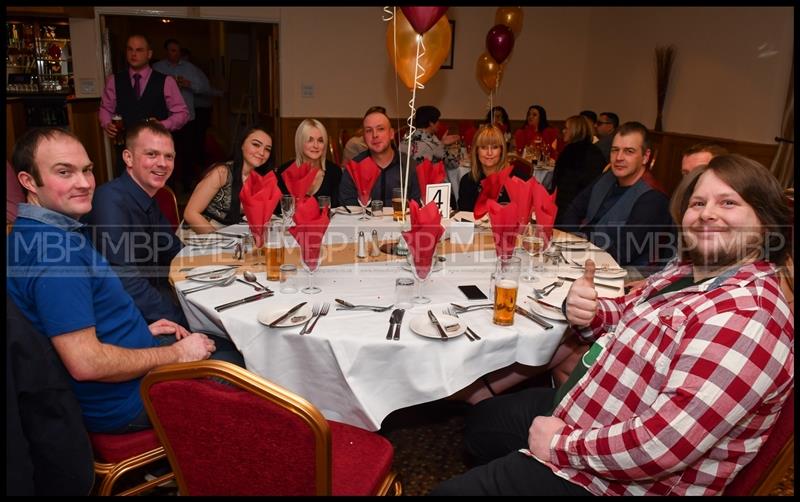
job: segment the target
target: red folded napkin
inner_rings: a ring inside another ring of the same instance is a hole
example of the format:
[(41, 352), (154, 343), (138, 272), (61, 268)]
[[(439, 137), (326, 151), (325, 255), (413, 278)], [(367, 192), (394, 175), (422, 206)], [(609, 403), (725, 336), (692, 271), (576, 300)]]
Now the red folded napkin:
[(521, 225), (527, 225), (530, 221), (531, 215), (533, 211), (533, 188), (531, 184), (515, 176), (511, 176), (505, 181), (504, 186), (511, 202), (517, 204), (519, 221)]
[(250, 229), (257, 247), (263, 246), (263, 232), (265, 226), (269, 221), (282, 195), (274, 171), (262, 176), (254, 171), (249, 175), (242, 188), (239, 195)]
[(323, 239), (330, 221), (328, 207), (321, 209), (315, 196), (310, 196), (296, 201), (295, 212), (293, 218), (295, 225), (288, 230), (297, 242), (300, 248), (303, 261), (311, 270), (316, 270), (318, 263)]
[(512, 254), (517, 242), (517, 237), (524, 227), (520, 223), (518, 217), (518, 209), (517, 204), (513, 201), (505, 205), (502, 205), (491, 199), (488, 203), (489, 210), (488, 211), (496, 249), (497, 256), (504, 258), (510, 257)]
[(348, 161), (346, 168), (352, 179), (356, 188), (359, 198), (363, 201), (369, 200), (373, 185), (377, 180), (380, 175), (380, 169), (371, 157), (368, 156), (358, 162), (352, 160)]
[(481, 181), (481, 191), (476, 201), (473, 211), (475, 220), (479, 220), (487, 213), (488, 209), (487, 202), (490, 200), (495, 200), (499, 197), (500, 191), (511, 172), (510, 166), (488, 176)]
[(288, 168), (284, 170), (281, 176), (290, 194), (297, 199), (302, 198), (306, 196), (310, 187), (313, 183), (319, 169), (310, 165), (309, 163), (304, 163), (298, 167), (294, 161)]
[(420, 208), (415, 199), (409, 203), (411, 230), (402, 232), (403, 237), (407, 243), (418, 277), (424, 280), (428, 276), (432, 267), (432, 263), (438, 242), (444, 232), (441, 222), (441, 215), (436, 204), (432, 202)]
[(548, 243), (552, 236), (553, 228), (554, 223), (558, 209), (555, 202), (557, 190), (553, 194), (549, 194), (546, 189), (537, 181), (534, 176), (528, 182), (531, 186), (533, 201), (533, 206), (536, 217), (536, 223), (544, 228), (546, 239)]
[(426, 192), (426, 188), (428, 184), (434, 184), (443, 183), (446, 178), (444, 163), (440, 161), (434, 164), (429, 159), (425, 159), (415, 167), (420, 191), (420, 196), (421, 200), (424, 200)]

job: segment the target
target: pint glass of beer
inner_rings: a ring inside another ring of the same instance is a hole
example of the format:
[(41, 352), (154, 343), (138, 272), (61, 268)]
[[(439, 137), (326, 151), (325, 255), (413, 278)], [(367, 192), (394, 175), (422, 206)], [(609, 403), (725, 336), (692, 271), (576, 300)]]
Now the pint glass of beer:
[(117, 131), (115, 136), (114, 141), (117, 146), (124, 146), (125, 142), (125, 131), (123, 119), (121, 115), (117, 114), (112, 116), (112, 123), (116, 128)]
[(272, 221), (265, 226), (264, 235), (264, 252), (266, 267), (266, 276), (268, 281), (280, 281), (280, 268), (284, 261), (284, 252), (283, 227), (280, 221)]
[(521, 266), (521, 259), (518, 257), (509, 257), (507, 258), (499, 258), (495, 275), (494, 298), (494, 313), (493, 322), (498, 325), (503, 326), (511, 326), (513, 324)]
[(392, 197), (393, 219), (395, 221), (403, 221), (403, 201), (401, 188), (392, 188)]

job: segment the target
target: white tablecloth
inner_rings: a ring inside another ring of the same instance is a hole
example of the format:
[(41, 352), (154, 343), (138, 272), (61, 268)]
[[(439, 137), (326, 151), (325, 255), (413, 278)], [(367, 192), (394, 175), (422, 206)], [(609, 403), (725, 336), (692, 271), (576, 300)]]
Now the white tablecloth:
[[(483, 339), (472, 343), (463, 335), (445, 342), (416, 335), (409, 327), (412, 318), (425, 315), (429, 308), (440, 314), (449, 302), (470, 304), (456, 286), (475, 283), (489, 296), (489, 280), (495, 264), (494, 251), (449, 255), (441, 271), (433, 273), (424, 286), (424, 292), (433, 302), (406, 311), (399, 341), (385, 340), (391, 311), (380, 313), (335, 310), (334, 297), (356, 303), (388, 305), (393, 303), (395, 278), (412, 274), (400, 269), (404, 262), (366, 263), (321, 267), (315, 276), (315, 284), (323, 289), (318, 295), (276, 293), (274, 297), (246, 304), (217, 313), (214, 306), (255, 294), (251, 286), (237, 282), (223, 288), (219, 287), (179, 296), (192, 330), (229, 335), (243, 355), (248, 369), (304, 397), (321, 410), (326, 417), (371, 430), (378, 430), (383, 419), (394, 410), (446, 397), (465, 387), (483, 375), (516, 362), (533, 366), (547, 365), (561, 338), (566, 322), (551, 321), (555, 328), (547, 330), (518, 315), (510, 328), (493, 325), (491, 309), (462, 314), (463, 318)], [(274, 329), (258, 323), (257, 312), (271, 305), (293, 305), (302, 301), (313, 303), (332, 302), (330, 313), (320, 319), (312, 334), (299, 336), (300, 327)], [(557, 270), (551, 267), (534, 283), (520, 282), (518, 305), (525, 305), (532, 286), (540, 287), (555, 280), (555, 274), (580, 277), (581, 271), (562, 264)], [(547, 298), (559, 306), (571, 283), (567, 282)], [(597, 252), (598, 262), (613, 264), (608, 254)], [(183, 281), (176, 284), (178, 290), (196, 286), (197, 282)], [(298, 281), (302, 287), (306, 278), (302, 270)], [(277, 291), (277, 283), (266, 283)], [(264, 272), (257, 274), (263, 284)], [(609, 291), (597, 290), (604, 297)]]

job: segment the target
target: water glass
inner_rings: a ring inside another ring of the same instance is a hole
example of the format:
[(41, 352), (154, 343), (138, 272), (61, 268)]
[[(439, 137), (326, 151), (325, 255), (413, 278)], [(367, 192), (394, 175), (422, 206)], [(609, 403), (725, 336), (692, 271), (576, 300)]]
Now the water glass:
[(297, 292), (297, 266), (289, 264), (280, 265), (280, 281), (279, 292), (287, 294), (292, 294)]
[(325, 207), (330, 208), (331, 204), (331, 200), (330, 196), (326, 196), (322, 195), (324, 196), (317, 196), (316, 198), (318, 202), (319, 206), (322, 211)]
[(513, 325), (519, 282), (521, 267), (521, 258), (512, 256), (507, 258), (499, 258), (495, 275), (494, 300), (494, 311), (493, 322), (498, 325), (503, 326), (509, 326)]
[(382, 218), (383, 210), (383, 201), (379, 200), (373, 200), (371, 203), (371, 214), (373, 218), (378, 219)]
[(281, 209), (285, 228), (286, 227), (290, 226), (294, 212), (295, 208), (295, 198), (291, 195), (283, 195), (281, 198)]
[(395, 296), (394, 307), (399, 308), (408, 309), (413, 307), (412, 299), (414, 295), (414, 280), (406, 277), (397, 278), (395, 282)]

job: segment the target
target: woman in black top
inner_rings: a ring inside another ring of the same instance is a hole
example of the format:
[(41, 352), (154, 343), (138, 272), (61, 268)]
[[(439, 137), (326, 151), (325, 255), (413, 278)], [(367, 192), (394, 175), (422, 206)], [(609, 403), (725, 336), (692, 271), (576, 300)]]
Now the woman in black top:
[[(471, 170), (462, 177), (459, 184), (458, 208), (462, 211), (473, 211), (481, 189), (481, 181), (490, 175), (496, 173), (509, 166), (506, 154), (506, 145), (502, 131), (497, 125), (485, 124), (480, 127), (473, 140), (472, 151)], [(509, 202), (508, 197), (504, 189), (501, 189), (497, 202)], [(511, 174), (527, 180), (531, 173), (518, 172), (514, 170)]]
[(331, 200), (331, 208), (339, 206), (339, 186), (342, 175), (342, 169), (326, 159), (329, 139), (324, 125), (316, 119), (306, 119), (301, 122), (296, 131), (295, 138), (295, 150), (296, 158), (281, 165), (277, 171), (278, 183), (283, 194), (290, 194), (281, 175), (294, 163), (298, 166), (307, 163), (320, 170), (308, 190), (307, 195), (322, 196), (329, 196)]
[(566, 121), (564, 131), (564, 139), (567, 144), (556, 162), (553, 175), (553, 190), (557, 189), (556, 204), (559, 210), (555, 221), (556, 225), (560, 224), (562, 219), (573, 200), (583, 189), (591, 184), (602, 174), (606, 162), (601, 150), (592, 144), (592, 127), (587, 118), (579, 115), (569, 117)]

